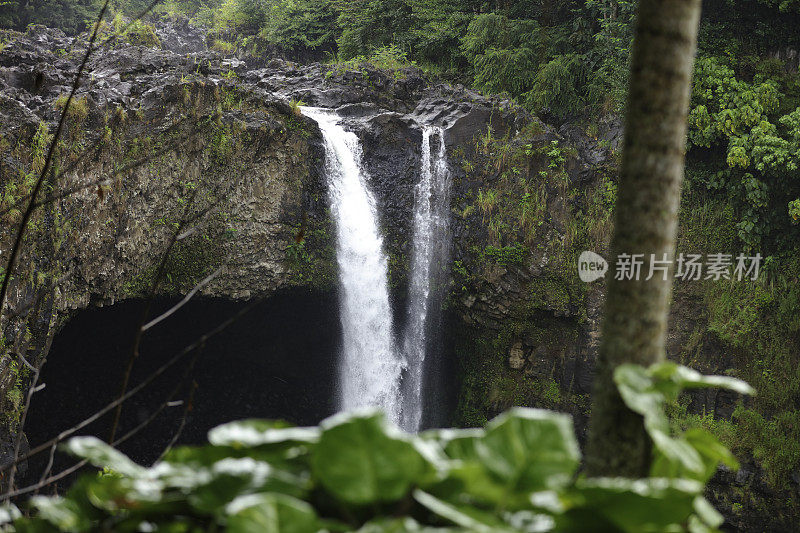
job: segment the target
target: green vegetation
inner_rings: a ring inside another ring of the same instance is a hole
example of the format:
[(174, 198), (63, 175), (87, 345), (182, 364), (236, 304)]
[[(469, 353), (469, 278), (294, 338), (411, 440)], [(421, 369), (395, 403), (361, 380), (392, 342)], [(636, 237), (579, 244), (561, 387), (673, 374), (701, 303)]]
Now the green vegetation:
[(287, 261), (291, 270), (292, 282), (299, 285), (312, 286), (325, 290), (334, 287), (336, 282), (336, 272), (334, 244), (329, 229), (320, 222), (307, 222), (294, 230), (292, 235), (293, 241), (287, 246), (286, 253)]
[(297, 116), (301, 116), (302, 114), (301, 107), (307, 104), (301, 100), (291, 99), (289, 105), (293, 114)]
[(112, 23), (114, 33), (130, 44), (152, 47), (160, 47), (160, 42), (155, 32), (155, 28), (152, 25), (140, 20), (134, 20), (130, 23), (119, 14), (117, 14)]
[[(89, 110), (87, 97), (74, 97), (70, 102), (69, 108), (66, 111), (66, 119), (74, 124), (81, 125), (88, 115)], [(54, 105), (55, 108), (63, 112), (68, 99), (68, 95), (61, 95), (55, 100)]]
[[(206, 0), (173, 0), (156, 9), (159, 14), (187, 16), (212, 30), (211, 47), (228, 54), (239, 48), (256, 55), (279, 54), (295, 58), (330, 58), (339, 63), (368, 61), (393, 72), (413, 64), (454, 79), (462, 80), (483, 91), (508, 94), (531, 109), (561, 116), (578, 114), (603, 108), (618, 108), (624, 88), (627, 50), (630, 43), (631, 1), (574, 0), (551, 4), (528, 0), (509, 4), (446, 0)], [(32, 22), (61, 27), (71, 33), (83, 31), (101, 3), (96, 0), (65, 2), (58, 0), (8, 0), (8, 4), (20, 4), (16, 13), (0, 16), (0, 26), (23, 29)], [(157, 40), (146, 24), (138, 23), (128, 31), (128, 42), (158, 46)], [(130, 17), (148, 6), (144, 0), (116, 0), (111, 3), (113, 13)]]
[(24, 164), (16, 170), (17, 176), (4, 182), (0, 194), (0, 207), (7, 211), (2, 218), (5, 223), (14, 224), (21, 218), (21, 207), (20, 200), (31, 193), (38, 176), (44, 166), (48, 147), (53, 137), (46, 122), (41, 121), (30, 137), (24, 141), (18, 142), (13, 147), (7, 142), (0, 141), (0, 153), (10, 153)]
[(574, 197), (574, 191), (570, 189), (564, 165), (568, 157), (575, 155), (561, 149), (556, 140), (548, 142), (540, 139), (540, 131), (537, 123), (533, 123), (514, 136), (507, 135), (500, 137), (490, 127), (485, 134), (476, 138), (474, 151), (467, 152), (464, 148), (457, 149), (454, 156), (470, 178), (480, 177), (484, 183), (491, 184), (491, 188), (479, 188), (474, 200), (466, 198), (456, 200), (461, 217), (466, 218), (473, 213), (477, 214), (488, 232), (490, 247), (488, 257), (504, 257), (508, 255), (497, 251), (516, 249), (514, 260), (519, 263), (523, 261), (524, 249), (530, 249), (541, 235), (543, 226), (549, 221), (547, 201), (550, 191), (559, 191)]
[[(800, 391), (800, 372), (797, 358), (800, 328), (800, 263), (796, 254), (784, 252), (767, 258), (759, 280), (744, 283), (732, 282), (694, 281), (677, 285), (677, 293), (697, 301), (702, 319), (696, 323), (679, 355), (683, 363), (705, 369), (718, 367), (713, 355), (719, 342), (728, 358), (726, 365), (730, 372), (752, 383), (761, 393), (750, 401), (736, 406), (731, 419), (715, 418), (716, 412), (688, 412), (686, 403), (675, 406), (675, 422), (683, 427), (699, 426), (708, 428), (740, 458), (755, 458), (764, 468), (768, 479), (774, 487), (786, 487), (790, 479), (790, 473), (800, 465), (800, 449), (795, 445), (798, 435), (796, 398)], [(679, 234), (678, 252), (693, 253), (733, 252), (745, 246), (739, 237), (736, 213), (728, 201), (701, 189), (686, 191)]]
[(749, 80), (736, 72), (744, 66), (726, 58), (706, 57), (698, 60), (693, 91), (689, 138), (694, 157), (704, 160), (712, 157), (719, 162), (698, 175), (693, 184), (726, 195), (739, 215), (737, 229), (739, 238), (752, 249), (772, 250), (797, 241), (799, 234), (791, 215), (787, 216), (786, 205), (800, 197), (800, 182), (794, 179), (800, 159), (800, 107), (795, 107), (800, 101), (800, 81), (783, 74), (783, 65), (776, 60), (751, 58), (753, 73)]
[(0, 3), (0, 26), (14, 29), (23, 30), (30, 24), (42, 24), (48, 26), (60, 28), (69, 33), (78, 33), (87, 29), (96, 16), (103, 3), (103, 0), (42, 0), (24, 1), (8, 0)]
[(643, 416), (654, 443), (652, 477), (646, 479), (590, 478), (578, 474), (580, 454), (569, 416), (543, 410), (515, 409), (495, 418), (482, 430), (432, 430), (416, 436), (402, 434), (387, 424), (382, 414), (371, 412), (334, 416), (315, 428), (295, 428), (279, 422), (252, 420), (230, 423), (211, 430), (208, 446), (175, 448), (151, 468), (142, 467), (94, 437), (75, 437), (65, 445), (67, 451), (102, 470), (84, 476), (63, 496), (36, 496), (30, 500), (31, 514), (25, 517), (11, 504), (3, 508), (5, 531), (135, 531), (145, 528), (163, 531), (206, 531), (221, 528), (231, 532), (280, 531), (357, 531), (361, 532), (420, 531), (447, 525), (446, 531), (506, 532), (607, 530), (634, 533), (650, 531), (713, 531), (723, 520), (702, 495), (703, 487), (720, 463), (737, 468), (735, 458), (706, 431), (697, 428), (681, 433), (670, 430), (663, 407), (684, 388), (723, 387), (742, 393), (751, 392), (747, 385), (731, 378), (705, 377), (685, 368), (667, 362), (648, 369), (626, 364), (616, 371), (616, 381), (627, 406)]
[(526, 250), (521, 244), (517, 243), (512, 246), (496, 247), (489, 245), (483, 252), (484, 256), (501, 264), (522, 264), (524, 260)]
[[(180, 295), (184, 294), (190, 290), (221, 263), (221, 245), (219, 241), (224, 239), (225, 234), (217, 228), (216, 232), (208, 231), (188, 239), (176, 242), (165, 261), (162, 274), (157, 287), (159, 293)], [(126, 297), (148, 297), (153, 287), (159, 265), (153, 265), (143, 269), (123, 285), (122, 290)], [(156, 226), (160, 225), (157, 220)]]
[(500, 322), (498, 332), (480, 325), (474, 326), (460, 325), (448, 335), (454, 342), (454, 349), (458, 365), (458, 381), (460, 385), (457, 408), (452, 421), (456, 427), (471, 427), (484, 425), (490, 418), (513, 406), (542, 407), (567, 412), (577, 417), (588, 415), (588, 396), (575, 392), (572, 385), (562, 388), (558, 381), (562, 379), (561, 362), (577, 357), (575, 349), (578, 343), (578, 332), (569, 323), (559, 320), (544, 310), (556, 310), (561, 314), (571, 301), (567, 289), (557, 280), (534, 280), (530, 288), (530, 296), (526, 309), (510, 309), (510, 317)]

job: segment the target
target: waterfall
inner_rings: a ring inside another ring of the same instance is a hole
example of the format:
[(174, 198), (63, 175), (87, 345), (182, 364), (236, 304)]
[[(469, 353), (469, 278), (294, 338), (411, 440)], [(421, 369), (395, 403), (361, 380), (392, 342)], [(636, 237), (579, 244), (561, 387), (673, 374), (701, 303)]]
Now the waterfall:
[[(337, 113), (324, 109), (303, 107), (301, 112), (318, 123), (324, 138), (331, 210), (336, 229), (337, 259), (341, 289), (340, 307), (343, 338), (339, 380), (340, 408), (346, 410), (367, 406), (381, 407), (390, 419), (407, 431), (419, 431), (422, 422), (425, 361), (431, 342), (431, 331), (441, 294), (439, 290), (449, 251), (449, 171), (447, 165), (443, 128), (424, 126), (422, 136), (420, 178), (414, 189), (413, 238), (406, 323), (402, 338), (402, 351), (395, 344), (387, 278), (387, 260), (377, 222), (375, 201), (367, 185), (361, 162), (361, 149), (357, 136), (343, 128)], [(432, 150), (432, 138), (436, 138), (437, 148)]]
[(339, 380), (340, 408), (346, 410), (367, 406), (381, 407), (393, 423), (400, 424), (401, 406), (400, 382), (405, 363), (395, 345), (387, 278), (387, 260), (377, 222), (375, 201), (367, 186), (365, 173), (361, 165), (361, 148), (357, 136), (340, 125), (340, 117), (330, 110), (304, 107), (301, 112), (318, 123), (324, 138), (331, 210), (336, 229), (336, 251), (341, 289), (340, 307), (343, 338)]
[[(424, 126), (421, 149), (421, 177), (414, 190), (413, 240), (409, 285), (407, 320), (403, 336), (403, 349), (408, 365), (402, 384), (403, 403), (401, 417), (401, 426), (407, 431), (419, 431), (422, 420), (425, 359), (430, 343), (429, 335), (433, 326), (432, 313), (440, 295), (438, 291), (444, 264), (449, 254), (449, 180), (443, 128)], [(431, 138), (435, 135), (438, 139), (438, 147), (435, 157), (431, 152)]]

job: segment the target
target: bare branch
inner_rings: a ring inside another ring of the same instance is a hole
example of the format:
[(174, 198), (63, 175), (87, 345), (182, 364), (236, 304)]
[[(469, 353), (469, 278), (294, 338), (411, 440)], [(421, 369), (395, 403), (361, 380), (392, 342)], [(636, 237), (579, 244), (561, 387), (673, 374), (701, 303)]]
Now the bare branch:
[(222, 267), (220, 267), (200, 282), (177, 304), (161, 315), (147, 323), (141, 329), (143, 333), (159, 323), (173, 314), (188, 302), (197, 292), (214, 278), (222, 271)]

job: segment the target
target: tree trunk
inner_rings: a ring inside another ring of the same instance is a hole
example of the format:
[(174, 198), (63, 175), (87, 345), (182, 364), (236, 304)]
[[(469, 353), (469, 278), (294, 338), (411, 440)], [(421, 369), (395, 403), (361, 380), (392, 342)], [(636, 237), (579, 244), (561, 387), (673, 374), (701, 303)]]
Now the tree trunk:
[[(614, 232), (611, 245), (612, 252), (604, 321), (595, 382), (586, 461), (587, 472), (591, 475), (647, 476), (651, 458), (651, 444), (644, 430), (641, 417), (627, 409), (620, 398), (613, 380), (613, 370), (622, 363), (635, 363), (647, 366), (664, 358), (664, 343), (672, 282), (672, 268), (665, 277), (657, 271), (648, 281), (651, 256), (673, 258), (684, 161), (689, 95), (701, 0), (641, 0), (633, 49), (623, 153)], [(616, 258), (621, 254), (644, 254), (640, 279), (615, 280)]]

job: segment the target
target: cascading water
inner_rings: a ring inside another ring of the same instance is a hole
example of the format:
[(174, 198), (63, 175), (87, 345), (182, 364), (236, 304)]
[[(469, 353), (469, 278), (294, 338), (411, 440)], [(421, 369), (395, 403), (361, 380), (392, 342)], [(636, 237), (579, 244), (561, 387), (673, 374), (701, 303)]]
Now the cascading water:
[[(437, 291), (443, 266), (448, 257), (449, 229), (449, 171), (447, 165), (443, 128), (424, 126), (421, 150), (421, 178), (415, 188), (413, 230), (413, 241), (409, 288), (407, 321), (403, 337), (403, 349), (408, 365), (402, 384), (403, 403), (401, 417), (401, 427), (407, 431), (416, 431), (420, 429), (423, 409), (423, 379), (426, 353), (430, 345), (429, 338), (432, 322), (432, 309), (438, 296)], [(431, 138), (435, 135), (438, 139), (438, 149), (434, 157), (431, 150)]]
[(340, 303), (343, 332), (343, 351), (340, 366), (340, 407), (344, 410), (367, 406), (381, 407), (393, 422), (400, 424), (401, 410), (400, 378), (406, 364), (395, 346), (387, 277), (387, 260), (377, 222), (375, 201), (368, 188), (361, 164), (361, 149), (357, 136), (340, 125), (340, 117), (330, 110), (303, 107), (301, 112), (318, 123), (324, 138), (331, 209), (336, 228), (337, 240), (337, 259), (341, 289)]

